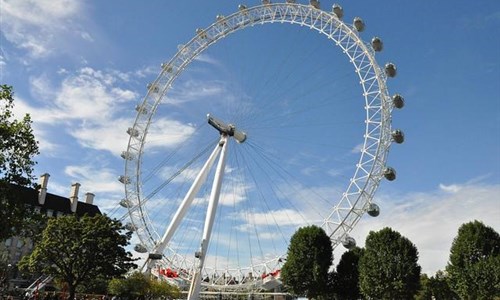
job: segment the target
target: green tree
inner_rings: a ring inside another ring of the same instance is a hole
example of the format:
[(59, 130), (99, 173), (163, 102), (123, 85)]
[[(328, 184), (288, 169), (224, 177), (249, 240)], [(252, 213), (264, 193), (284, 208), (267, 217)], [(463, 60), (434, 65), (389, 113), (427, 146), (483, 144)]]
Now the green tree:
[(441, 271), (437, 271), (435, 275), (429, 278), (426, 274), (422, 274), (420, 282), (421, 284), (421, 288), (416, 298), (418, 300), (446, 300), (459, 299), (458, 295), (452, 291), (447, 281), (447, 277), (446, 273), (440, 270)]
[(298, 229), (292, 237), (288, 248), (287, 259), (282, 269), (281, 274), (283, 283), (290, 288), (293, 293), (299, 295), (305, 295), (309, 298), (316, 298), (327, 293), (328, 279), (328, 270), (332, 263), (333, 257), (331, 241), (322, 228), (315, 226), (309, 226)]
[(151, 299), (157, 299), (165, 297), (170, 298), (179, 298), (181, 294), (178, 288), (166, 282), (162, 282), (145, 275), (139, 272), (135, 272), (126, 278), (115, 278), (110, 281), (108, 287), (108, 293), (127, 299), (136, 299), (140, 298)]
[(359, 287), (359, 261), (363, 253), (363, 248), (356, 247), (346, 252), (344, 252), (336, 268), (337, 276), (335, 283), (334, 290), (336, 294), (339, 299), (359, 299), (361, 295)]
[(101, 280), (123, 275), (132, 268), (136, 267), (131, 256), (125, 249), (131, 236), (130, 232), (123, 233), (125, 228), (119, 221), (111, 219), (103, 215), (97, 215), (93, 217), (85, 216), (78, 218), (72, 215), (50, 218), (40, 241), (29, 256), (24, 256), (20, 263), (21, 269), (50, 275), (67, 284), (70, 299), (74, 299), (76, 288), (86, 282), (91, 282), (95, 279)]
[(421, 274), (420, 279), (420, 288), (415, 298), (417, 300), (432, 300), (432, 293), (429, 282), (430, 280), (427, 274)]
[(482, 222), (475, 220), (475, 221), (463, 224), (459, 229), (451, 247), (449, 261), (446, 270), (449, 273), (448, 280), (452, 289), (463, 299), (491, 299), (495, 297), (500, 297), (500, 238), (498, 233), (492, 228), (483, 224)]
[(4, 85), (0, 85), (0, 240), (4, 240), (15, 235), (25, 234), (26, 229), (29, 229), (30, 225), (37, 221), (35, 213), (25, 207), (23, 202), (19, 201), (12, 189), (12, 184), (16, 185), (32, 187), (36, 186), (33, 174), (33, 168), (36, 163), (33, 159), (39, 153), (38, 148), (38, 144), (35, 139), (31, 125), (31, 117), (27, 114), (20, 120), (15, 119), (12, 111), (14, 106), (13, 90), (11, 86)]
[(421, 267), (418, 264), (418, 252), (416, 247), (411, 241), (392, 229), (387, 227), (377, 232), (371, 231), (366, 240), (364, 252), (359, 262), (360, 289), (362, 294), (367, 297), (378, 299), (410, 299), (414, 297), (419, 289)]

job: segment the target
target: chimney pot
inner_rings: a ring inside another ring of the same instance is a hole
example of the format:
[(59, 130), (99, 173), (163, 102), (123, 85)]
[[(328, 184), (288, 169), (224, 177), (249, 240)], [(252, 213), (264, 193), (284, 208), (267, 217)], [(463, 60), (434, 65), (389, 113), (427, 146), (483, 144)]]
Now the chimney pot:
[(86, 194), (86, 198), (85, 202), (88, 204), (93, 204), (93, 202), (95, 195), (93, 193), (87, 192)]
[(71, 187), (70, 202), (71, 210), (73, 213), (76, 212), (78, 201), (78, 195), (80, 184), (81, 183), (73, 183)]
[(40, 205), (44, 205), (44, 204), (46, 197), (47, 190), (48, 180), (50, 176), (48, 173), (45, 173), (41, 175), (39, 180), (40, 188), (38, 197), (38, 201)]

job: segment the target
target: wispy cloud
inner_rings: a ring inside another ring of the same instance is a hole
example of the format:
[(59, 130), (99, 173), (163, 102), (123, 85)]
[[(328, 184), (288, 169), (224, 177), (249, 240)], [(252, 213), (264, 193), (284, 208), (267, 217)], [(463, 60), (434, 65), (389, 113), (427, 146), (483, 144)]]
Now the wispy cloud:
[(72, 165), (65, 167), (65, 174), (81, 183), (85, 189), (94, 193), (98, 193), (111, 192), (119, 193), (123, 191), (123, 186), (117, 180), (116, 173), (115, 175), (114, 170), (100, 166), (94, 167), (87, 165)]
[(291, 209), (285, 208), (285, 209), (263, 212), (246, 213), (242, 213), (239, 217), (242, 219), (246, 220), (247, 223), (252, 224), (252, 226), (257, 225), (266, 226), (271, 223), (281, 224), (279, 226), (288, 226), (303, 225), (304, 221), (302, 215), (298, 212)]
[(31, 57), (36, 58), (44, 57), (53, 53), (63, 45), (63, 40), (62, 36), (69, 36), (89, 40), (90, 34), (86, 32), (78, 26), (76, 20), (80, 19), (83, 14), (83, 6), (81, 2), (76, 0), (27, 0), (11, 1), (1, 0), (2, 17), (1, 30), (6, 39), (17, 47), (26, 50)]
[(129, 80), (129, 76), (115, 70), (103, 71), (85, 67), (74, 73), (64, 72), (65, 76), (60, 83), (56, 83), (45, 74), (31, 78), (31, 92), (34, 97), (39, 100), (40, 107), (31, 106), (21, 99), (16, 99), (16, 112), (21, 113), (31, 113), (37, 136), (45, 138), (41, 146), (41, 151), (48, 154), (61, 142), (60, 135), (52, 135), (48, 133), (56, 128), (63, 129), (76, 139), (78, 143), (86, 147), (98, 150), (107, 150), (114, 154), (118, 154), (126, 148), (127, 143), (126, 128), (133, 124), (133, 112), (129, 114), (130, 118), (122, 117), (124, 111), (129, 111), (139, 96), (135, 91), (121, 87), (124, 83), (123, 77)]

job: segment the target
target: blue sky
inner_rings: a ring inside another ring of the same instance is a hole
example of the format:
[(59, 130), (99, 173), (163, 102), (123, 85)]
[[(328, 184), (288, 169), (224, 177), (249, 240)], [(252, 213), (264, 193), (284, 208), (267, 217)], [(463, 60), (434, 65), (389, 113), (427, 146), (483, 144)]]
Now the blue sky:
[[(363, 1), (338, 2), (344, 7), (345, 23), (360, 15), (368, 25), (361, 35), (365, 42), (378, 35), (384, 42), (384, 50), (376, 56), (380, 65), (392, 60), (398, 68), (398, 76), (388, 81), (389, 93), (401, 93), (407, 102), (404, 108), (393, 112), (393, 126), (405, 130), (405, 144), (392, 146), (387, 162), (397, 170), (398, 178), (393, 182), (383, 181), (374, 198), (383, 211), (378, 218), (363, 217), (351, 234), (361, 246), (368, 232), (390, 226), (414, 242), (418, 248), (423, 271), (431, 274), (445, 267), (453, 238), (462, 223), (476, 219), (500, 231), (500, 63), (500, 4), (495, 1), (416, 2), (391, 0), (381, 2)], [(115, 179), (124, 172), (124, 163), (119, 154), (127, 148), (128, 137), (124, 131), (134, 123), (136, 106), (146, 94), (146, 85), (158, 76), (161, 64), (177, 53), (178, 45), (188, 42), (195, 34), (195, 29), (211, 25), (218, 14), (228, 15), (237, 10), (237, 3), (220, 3), (205, 1), (23, 1), (0, 0), (0, 82), (15, 86), (16, 114), (31, 113), (40, 147), (36, 174), (50, 173), (49, 192), (68, 196), (72, 182), (81, 182), (81, 199), (86, 191), (96, 193), (95, 203), (104, 211), (116, 217), (125, 213), (116, 206), (124, 194), (123, 186)], [(296, 187), (287, 189), (290, 197), (312, 192), (323, 200), (339, 192), (356, 162), (354, 151), (360, 142), (357, 134), (363, 127), (363, 110), (354, 111), (349, 100), (358, 97), (360, 93), (354, 73), (337, 48), (307, 29), (284, 26), (265, 25), (238, 32), (210, 48), (184, 72), (168, 96), (176, 105), (174, 111), (161, 106), (157, 115), (170, 116), (169, 123), (159, 117), (155, 125), (156, 135), (147, 148), (148, 158), (144, 169), (153, 169), (162, 150), (173, 148), (181, 138), (206, 121), (199, 118), (209, 112), (226, 118), (224, 111), (205, 111), (209, 108), (217, 109), (223, 95), (225, 104), (244, 109), (246, 100), (259, 98), (270, 123), (277, 122), (291, 104), (300, 109), (309, 109), (308, 99), (325, 99), (332, 96), (340, 102), (327, 111), (316, 110), (319, 119), (313, 119), (312, 114), (297, 122), (305, 126), (287, 131), (258, 131), (261, 118), (237, 124), (247, 131), (253, 149), (276, 142), (277, 156), (290, 156), (288, 172), (317, 173), (315, 180), (296, 182), (294, 176), (282, 174), (284, 181)], [(309, 204), (291, 201), (273, 202), (269, 210), (279, 222), (294, 226), (294, 209), (303, 209), (307, 219)], [(233, 203), (244, 203), (253, 186), (248, 182), (237, 182), (218, 214)], [(313, 123), (328, 118), (338, 121), (334, 128), (340, 132), (330, 140), (327, 132), (310, 132)], [(230, 226), (237, 229), (225, 231), (230, 237), (246, 230), (243, 216), (227, 211), (231, 224), (219, 223), (219, 227)], [(282, 244), (283, 237), (273, 236), (271, 228), (261, 233), (263, 248), (271, 238)], [(252, 212), (252, 219), (267, 218), (263, 208)], [(275, 176), (271, 162), (259, 176)], [(275, 132), (279, 136), (260, 141), (251, 138)], [(177, 199), (166, 191), (155, 202)], [(329, 11), (334, 1), (321, 1), (322, 8)], [(329, 175), (336, 183), (329, 185), (321, 181)], [(300, 136), (308, 136), (312, 141), (292, 140)], [(276, 97), (284, 100), (267, 107)], [(249, 6), (259, 4), (254, 0), (244, 3)], [(233, 161), (229, 173), (239, 166)], [(286, 192), (274, 192), (285, 199)], [(172, 122), (174, 113), (182, 116)], [(336, 253), (338, 259), (342, 250), (340, 246)], [(293, 227), (285, 227), (283, 235)], [(293, 158), (301, 163), (292, 164)]]

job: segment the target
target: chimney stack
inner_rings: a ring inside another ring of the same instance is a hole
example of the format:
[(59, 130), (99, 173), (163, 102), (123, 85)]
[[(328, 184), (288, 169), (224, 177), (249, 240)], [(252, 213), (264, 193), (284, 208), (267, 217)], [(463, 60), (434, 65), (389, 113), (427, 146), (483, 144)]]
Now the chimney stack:
[(71, 193), (69, 198), (70, 200), (71, 210), (74, 214), (76, 212), (78, 201), (78, 195), (80, 184), (81, 183), (73, 183), (71, 187)]
[(86, 196), (85, 203), (89, 204), (93, 204), (93, 202), (95, 195), (92, 193), (89, 192), (85, 194)]
[(45, 200), (46, 198), (47, 190), (48, 180), (50, 176), (48, 173), (45, 173), (40, 176), (39, 183), (41, 187), (40, 188), (38, 197), (38, 201), (40, 205), (44, 205)]

